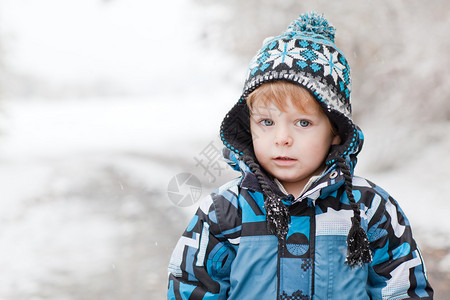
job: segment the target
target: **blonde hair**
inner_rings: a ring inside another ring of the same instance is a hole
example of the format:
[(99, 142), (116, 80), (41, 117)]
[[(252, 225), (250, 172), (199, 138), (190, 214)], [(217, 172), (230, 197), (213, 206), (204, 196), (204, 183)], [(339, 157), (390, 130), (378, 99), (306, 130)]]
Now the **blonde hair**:
[[(251, 114), (257, 109), (259, 105), (269, 106), (271, 102), (279, 109), (285, 113), (287, 110), (287, 106), (286, 99), (291, 99), (292, 105), (301, 112), (308, 113), (317, 113), (326, 115), (322, 108), (307, 90), (296, 84), (280, 80), (279, 81), (269, 82), (265, 83), (252, 92), (247, 98), (246, 102)], [(327, 117), (330, 123), (331, 130), (334, 136), (338, 134), (336, 128), (331, 123), (330, 119)]]

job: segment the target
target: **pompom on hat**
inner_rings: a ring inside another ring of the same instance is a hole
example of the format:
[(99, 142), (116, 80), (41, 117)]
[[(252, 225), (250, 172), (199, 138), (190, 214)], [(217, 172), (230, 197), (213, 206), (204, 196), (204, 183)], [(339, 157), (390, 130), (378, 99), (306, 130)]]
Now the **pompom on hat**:
[[(264, 83), (282, 80), (296, 84), (309, 91), (328, 117), (340, 136), (342, 141), (340, 145), (333, 145), (325, 162), (329, 166), (337, 163), (344, 175), (347, 195), (353, 210), (352, 226), (348, 238), (348, 251), (347, 264), (354, 266), (369, 262), (371, 258), (366, 234), (360, 225), (360, 212), (352, 194), (351, 172), (354, 161), (362, 146), (362, 134), (352, 120), (351, 111), (351, 86), (350, 67), (343, 53), (335, 44), (335, 28), (321, 15), (313, 13), (303, 14), (293, 21), (281, 35), (265, 39), (261, 48), (252, 59), (250, 63), (242, 95), (239, 100), (222, 121), (220, 136), (225, 146), (239, 157), (250, 162), (254, 159), (249, 119), (250, 113), (246, 103), (247, 96)], [(287, 223), (285, 208), (281, 201), (275, 201), (272, 193), (267, 189), (266, 202), (266, 208), (275, 206), (275, 211), (283, 211), (280, 215), (283, 220), (271, 220), (268, 213), (268, 222), (275, 234), (280, 238), (287, 232), (287, 228), (277, 228)], [(260, 184), (264, 185), (263, 180), (259, 178)], [(269, 204), (267, 199), (271, 199)]]

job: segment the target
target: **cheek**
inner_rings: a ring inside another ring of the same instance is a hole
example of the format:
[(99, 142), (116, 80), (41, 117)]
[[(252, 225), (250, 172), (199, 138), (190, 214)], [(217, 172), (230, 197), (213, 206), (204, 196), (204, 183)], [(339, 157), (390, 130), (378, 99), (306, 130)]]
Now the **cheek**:
[(253, 143), (255, 147), (257, 146), (263, 148), (263, 149), (268, 147), (273, 143), (274, 139), (274, 138), (267, 130), (263, 130), (259, 128), (251, 131), (252, 139)]
[(264, 162), (264, 153), (263, 149), (267, 148), (261, 143), (261, 139), (257, 137), (255, 137), (252, 133), (253, 146), (253, 150), (257, 160), (261, 163), (263, 160)]
[(323, 155), (324, 153), (328, 153), (330, 146), (331, 146), (332, 138), (328, 133), (327, 131), (326, 133), (320, 132), (316, 132), (316, 133), (309, 136), (307, 140), (304, 140), (304, 144), (303, 142), (302, 145), (305, 145), (305, 151), (307, 151), (317, 155)]
[(267, 136), (267, 132), (265, 135), (263, 131), (256, 129), (251, 129), (251, 133), (252, 137), (253, 145), (254, 152), (258, 160), (264, 160), (264, 158), (270, 146), (270, 144), (271, 138)]
[(255, 153), (255, 154), (261, 152), (266, 146), (266, 142), (263, 136), (262, 136), (256, 132), (252, 132), (252, 140)]
[(264, 139), (264, 131), (262, 131), (260, 127), (252, 123), (250, 125), (250, 130), (253, 143), (254, 144), (261, 144), (263, 139)]

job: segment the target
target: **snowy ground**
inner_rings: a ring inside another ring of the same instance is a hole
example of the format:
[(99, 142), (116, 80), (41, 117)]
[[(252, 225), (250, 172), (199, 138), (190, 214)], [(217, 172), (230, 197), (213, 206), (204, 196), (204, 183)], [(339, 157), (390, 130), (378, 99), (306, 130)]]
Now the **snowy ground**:
[(106, 107), (103, 99), (81, 102), (7, 102), (3, 108), (4, 133), (0, 142), (0, 180), (2, 188), (0, 244), (2, 248), (0, 282), (0, 299), (162, 299), (165, 294), (168, 256), (194, 208), (178, 208), (167, 197), (167, 184), (172, 177), (181, 172), (192, 172), (204, 181), (201, 170), (196, 170), (194, 156), (210, 142), (207, 138), (196, 138), (196, 135), (213, 139), (218, 125), (208, 126), (192, 120), (194, 116), (185, 114), (187, 110), (201, 114), (218, 108), (216, 104), (186, 102), (188, 108), (173, 110), (174, 104), (167, 100), (155, 104), (144, 99), (108, 100)]
[[(203, 195), (233, 176), (232, 171), (218, 174), (215, 182), (197, 165), (195, 159), (211, 141), (219, 148), (216, 133), (221, 117), (228, 108), (228, 100), (215, 102), (195, 101), (191, 98), (174, 109), (174, 103), (167, 99), (157, 103), (140, 99), (113, 99), (105, 106), (104, 100), (51, 102), (36, 100), (32, 102), (5, 102), (2, 119), (6, 126), (0, 144), (0, 181), (2, 185), (2, 200), (0, 240), (2, 251), (0, 258), (0, 299), (163, 299), (166, 286), (166, 265), (175, 242), (195, 209), (195, 205), (185, 208), (175, 206), (167, 197), (167, 185), (171, 178), (180, 172), (190, 172), (199, 178), (203, 185)], [(434, 269), (430, 275), (435, 281), (449, 279), (447, 271), (450, 266), (448, 204), (438, 195), (449, 192), (443, 181), (434, 181), (433, 178), (445, 176), (443, 167), (433, 168), (435, 176), (417, 172), (421, 165), (388, 173), (367, 175), (362, 164), (364, 175), (385, 187), (399, 200), (409, 217), (426, 256), (427, 262)], [(441, 148), (425, 150), (424, 164), (446, 152)], [(200, 118), (206, 111), (211, 118)], [(432, 205), (439, 205), (440, 209), (433, 209)]]

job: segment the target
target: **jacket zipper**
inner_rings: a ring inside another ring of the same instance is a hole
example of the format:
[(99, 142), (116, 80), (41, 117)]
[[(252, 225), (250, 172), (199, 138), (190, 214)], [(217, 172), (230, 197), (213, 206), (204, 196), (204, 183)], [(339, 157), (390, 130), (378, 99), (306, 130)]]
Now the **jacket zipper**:
[(281, 271), (281, 257), (283, 256), (284, 252), (284, 245), (283, 241), (278, 240), (278, 245), (277, 264), (277, 295), (276, 299), (279, 300), (280, 298), (280, 285)]
[(315, 210), (315, 206), (313, 202), (312, 204), (312, 209), (311, 224), (310, 245), (310, 249), (311, 269), (311, 299), (315, 298), (314, 297), (315, 289), (314, 291), (315, 281), (315, 248), (316, 242), (315, 244), (316, 234), (316, 223), (315, 214), (316, 216)]

